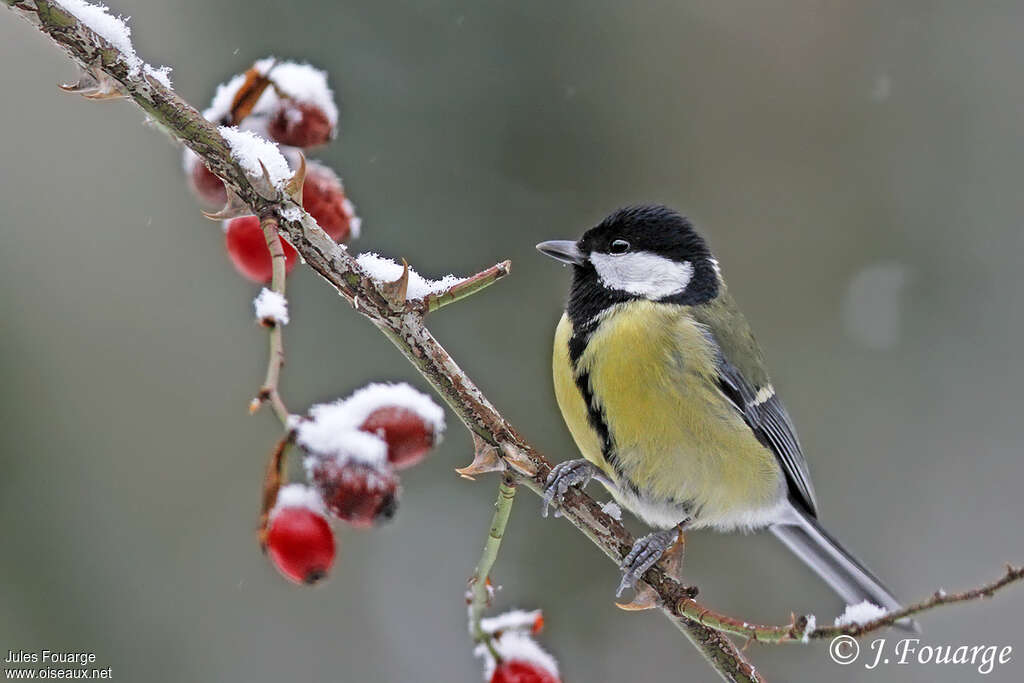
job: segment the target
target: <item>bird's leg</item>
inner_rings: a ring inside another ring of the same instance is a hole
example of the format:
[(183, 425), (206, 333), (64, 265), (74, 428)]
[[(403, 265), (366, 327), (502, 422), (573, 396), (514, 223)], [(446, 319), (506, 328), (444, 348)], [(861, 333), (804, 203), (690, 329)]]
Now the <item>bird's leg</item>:
[(545, 482), (543, 499), (542, 516), (547, 518), (549, 505), (557, 498), (560, 502), (561, 497), (573, 486), (582, 488), (593, 479), (597, 479), (607, 486), (612, 485), (605, 475), (592, 463), (585, 459), (575, 459), (560, 463), (552, 468)]
[(691, 520), (687, 519), (671, 529), (655, 531), (637, 540), (629, 553), (625, 556), (620, 564), (620, 570), (624, 573), (615, 597), (621, 596), (625, 589), (635, 587), (638, 580), (643, 574), (671, 551), (682, 545), (683, 541), (683, 528)]

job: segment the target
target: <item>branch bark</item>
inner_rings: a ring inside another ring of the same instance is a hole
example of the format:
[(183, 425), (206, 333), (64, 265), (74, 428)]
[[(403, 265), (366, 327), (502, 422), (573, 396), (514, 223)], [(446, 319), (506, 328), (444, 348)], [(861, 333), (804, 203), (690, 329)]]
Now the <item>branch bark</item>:
[[(373, 323), (424, 376), (471, 432), (487, 444), (495, 447), (513, 480), (540, 494), (551, 464), (509, 424), (424, 326), (423, 315), (482, 289), (508, 272), (508, 261), (474, 275), (447, 293), (422, 300), (397, 302), (382, 291), (343, 246), (337, 245), (290, 196), (280, 191), (270, 197), (262, 195), (231, 156), (229, 146), (211, 122), (145, 70), (133, 76), (116, 49), (56, 3), (43, 0), (3, 0), (11, 9), (37, 27), (83, 68), (103, 73), (113, 87), (141, 107), (156, 124), (197, 154), (224, 183), (228, 191), (260, 217), (271, 216), (309, 266), (335, 288), (361, 314)], [(724, 681), (764, 681), (724, 631), (763, 642), (783, 642), (795, 640), (797, 622), (786, 627), (745, 627), (738, 621), (715, 613), (694, 601), (697, 589), (683, 586), (657, 564), (646, 572), (642, 579), (655, 591), (662, 613), (693, 643)], [(635, 540), (620, 522), (603, 513), (601, 505), (583, 491), (572, 489), (563, 497), (561, 514), (616, 563), (629, 551)], [(891, 623), (902, 614), (849, 630), (820, 628), (810, 634), (817, 639), (844, 632), (855, 636)], [(975, 597), (934, 598), (904, 611), (908, 614), (951, 602), (991, 594), (998, 586), (986, 586)], [(1020, 569), (1011, 569), (1001, 585), (1022, 579)], [(284, 218), (301, 214), (301, 221)], [(280, 462), (284, 447), (275, 459)]]

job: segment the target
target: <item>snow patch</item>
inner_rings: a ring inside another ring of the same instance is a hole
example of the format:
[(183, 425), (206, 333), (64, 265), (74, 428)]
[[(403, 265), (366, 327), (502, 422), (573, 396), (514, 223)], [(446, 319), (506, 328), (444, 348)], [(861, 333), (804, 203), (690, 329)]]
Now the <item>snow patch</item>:
[(289, 323), (288, 303), (285, 297), (281, 294), (264, 287), (258, 296), (253, 301), (256, 317), (258, 321), (269, 320), (276, 324), (285, 325)]
[(159, 82), (165, 87), (169, 89), (174, 89), (170, 77), (172, 67), (168, 66), (154, 67), (148, 64), (144, 64), (143, 66), (145, 73)]
[(342, 402), (314, 405), (310, 410), (310, 418), (303, 420), (298, 420), (295, 425), (296, 441), (308, 452), (316, 456), (335, 458), (341, 464), (355, 462), (377, 468), (383, 467), (387, 461), (387, 443), (374, 435), (354, 429)]
[(59, 5), (118, 50), (129, 70), (129, 75), (134, 77), (138, 76), (143, 66), (143, 62), (136, 53), (131, 40), (131, 31), (124, 19), (120, 16), (116, 17), (110, 14), (108, 9), (105, 5), (88, 3), (83, 0), (59, 0)]
[(843, 614), (835, 619), (834, 626), (858, 625), (862, 625), (887, 615), (888, 611), (866, 600), (854, 605), (847, 605)]
[[(361, 268), (374, 280), (380, 282), (391, 282), (396, 280), (402, 275), (403, 267), (395, 261), (371, 252), (367, 252), (358, 255), (357, 260)], [(408, 298), (419, 299), (431, 294), (440, 293), (465, 280), (453, 275), (448, 275), (438, 280), (431, 280), (423, 277), (417, 273), (410, 266), (407, 293)], [(358, 227), (353, 227), (354, 234), (358, 232)]]
[(608, 501), (601, 506), (602, 511), (617, 521), (621, 521), (622, 517), (622, 511), (620, 506), (615, 501)]
[(279, 490), (275, 504), (269, 514), (270, 520), (284, 508), (304, 507), (319, 514), (325, 515), (326, 511), (324, 503), (320, 495), (314, 489), (302, 484), (288, 484)]
[(542, 610), (529, 611), (518, 609), (514, 609), (493, 617), (480, 619), (480, 625), (482, 630), (487, 633), (492, 634), (511, 630), (532, 631), (535, 625), (542, 616)]
[[(280, 62), (267, 74), (282, 93), (296, 101), (312, 104), (324, 112), (333, 127), (336, 128), (338, 117), (338, 109), (334, 99), (334, 95), (327, 83), (327, 73), (306, 63)], [(272, 88), (267, 89), (272, 92)]]
[(292, 176), (288, 162), (282, 154), (277, 145), (250, 131), (243, 131), (236, 127), (220, 126), (218, 130), (228, 143), (231, 149), (231, 155), (248, 175), (257, 179), (263, 177), (263, 171), (260, 164), (261, 160), (274, 187), (280, 190)]
[(816, 615), (810, 614), (806, 616), (806, 624), (800, 642), (805, 643), (809, 642), (810, 635), (816, 628)]

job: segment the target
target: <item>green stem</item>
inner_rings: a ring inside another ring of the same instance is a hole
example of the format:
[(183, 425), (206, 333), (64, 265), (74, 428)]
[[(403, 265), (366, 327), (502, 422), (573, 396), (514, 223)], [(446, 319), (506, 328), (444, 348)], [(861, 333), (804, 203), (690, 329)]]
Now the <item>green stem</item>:
[(503, 477), (498, 489), (497, 498), (494, 505), (495, 510), (481, 556), (470, 582), (469, 619), (469, 629), (474, 643), (484, 643), (496, 660), (500, 658), (494, 648), (489, 635), (482, 630), (481, 623), (482, 613), (489, 606), (490, 598), (488, 579), (497, 557), (513, 505), (516, 491), (515, 479), (507, 472)]
[(510, 273), (511, 262), (506, 260), (474, 275), (453, 286), (442, 293), (428, 295), (424, 302), (427, 312), (433, 312), (447, 305), (464, 299), (480, 291)]

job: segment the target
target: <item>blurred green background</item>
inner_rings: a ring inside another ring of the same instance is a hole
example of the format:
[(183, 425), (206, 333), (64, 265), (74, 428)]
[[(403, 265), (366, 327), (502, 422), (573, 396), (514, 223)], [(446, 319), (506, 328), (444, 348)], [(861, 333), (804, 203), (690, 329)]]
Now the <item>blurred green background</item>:
[[(172, 64), (176, 90), (202, 108), (220, 82), (264, 55), (304, 59), (328, 70), (342, 109), (342, 135), (317, 155), (340, 171), (365, 223), (355, 249), (408, 257), (423, 274), (468, 273), (510, 257), (512, 277), (431, 319), (433, 331), (508, 418), (556, 460), (575, 456), (549, 387), (550, 341), (569, 275), (532, 249), (541, 239), (574, 237), (619, 205), (658, 200), (686, 211), (707, 234), (762, 344), (808, 453), (826, 524), (908, 601), (990, 579), (1022, 556), (1021, 339), (1024, 335), (1020, 169), (1024, 163), (1022, 3), (886, 2), (426, 2), (117, 2), (114, 10), (131, 16), (138, 51), (153, 64)], [(263, 463), (277, 432), (270, 413), (249, 417), (245, 407), (262, 379), (267, 340), (251, 318), (255, 288), (232, 272), (218, 226), (202, 218), (181, 176), (179, 152), (131, 106), (64, 96), (54, 85), (75, 75), (67, 59), (12, 13), (0, 13), (0, 238), (0, 465), (0, 649), (88, 649), (122, 681), (476, 681), (481, 676), (467, 644), (463, 592), (487, 528), (496, 480), (460, 481), (451, 470), (470, 461), (470, 439), (457, 423), (428, 463), (405, 473), (402, 509), (392, 525), (370, 533), (342, 532), (340, 561), (329, 584), (307, 591), (281, 581), (260, 554), (254, 536)], [(549, 624), (542, 644), (559, 657), (568, 681), (712, 681), (699, 657), (659, 615), (622, 613), (613, 606), (616, 569), (563, 520), (541, 520), (536, 497), (521, 496), (496, 571), (498, 606), (544, 607)], [(307, 269), (291, 277), (284, 394), (292, 410), (348, 393), (370, 379), (404, 379), (425, 386), (389, 344)], [(750, 621), (785, 622), (793, 610), (829, 622), (842, 608), (828, 590), (769, 536), (689, 536), (687, 571), (708, 604)], [(758, 668), (775, 681), (963, 681), (983, 678), (969, 665), (837, 666), (819, 646), (747, 649)], [(986, 604), (944, 610), (922, 618), (925, 644), (1012, 644), (1015, 659), (983, 680), (1020, 681), (1024, 667), (1020, 622), (1024, 590), (1017, 588)]]

